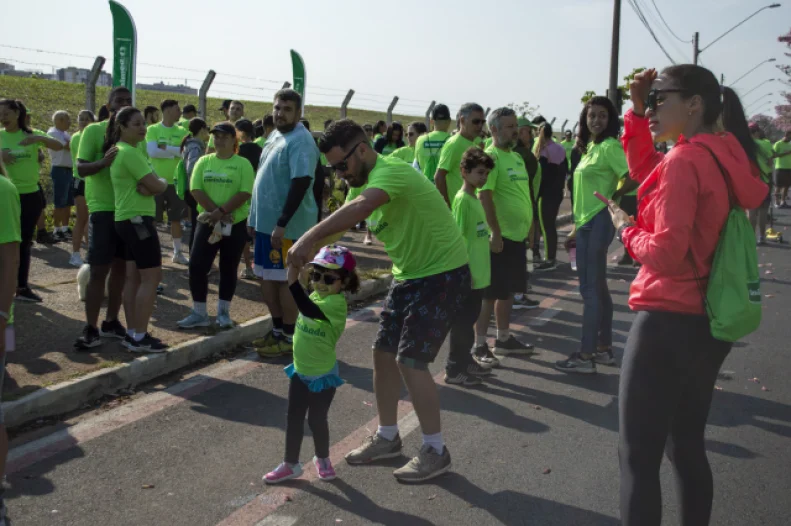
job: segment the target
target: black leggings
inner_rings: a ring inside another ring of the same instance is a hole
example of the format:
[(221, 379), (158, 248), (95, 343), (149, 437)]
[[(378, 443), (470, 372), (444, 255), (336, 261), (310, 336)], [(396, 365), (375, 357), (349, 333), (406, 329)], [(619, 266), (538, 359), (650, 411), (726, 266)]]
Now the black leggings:
[(664, 451), (673, 466), (679, 503), (680, 525), (685, 526), (705, 526), (709, 524), (713, 495), (713, 480), (704, 445), (704, 435), (715, 382), (720, 368), (733, 344), (714, 339), (710, 333), (709, 322), (706, 317), (665, 312), (638, 312), (630, 331), (624, 352), (619, 391), (621, 498), (621, 517), (623, 526), (657, 526), (661, 525), (662, 507), (659, 469)]
[(208, 291), (208, 274), (218, 251), (220, 252), (220, 272), (219, 299), (226, 301), (232, 301), (237, 283), (238, 268), (245, 244), (248, 240), (246, 221), (241, 221), (233, 225), (230, 236), (225, 236), (218, 242), (212, 245), (208, 241), (209, 237), (213, 230), (212, 226), (198, 221), (189, 264), (189, 284), (193, 302), (206, 303)]
[(18, 272), (18, 276), (17, 287), (24, 288), (28, 286), (28, 282), (31, 259), (31, 251), (32, 243), (37, 223), (43, 209), (43, 202), (39, 191), (20, 195), (21, 214), (20, 218), (21, 224), (20, 261)]
[(197, 219), (198, 215), (197, 203), (192, 195), (190, 191), (186, 191), (184, 201), (188, 206), (190, 210), (190, 216), (191, 226), (189, 240), (189, 247), (191, 252), (198, 223)]
[(446, 364), (447, 373), (453, 373), (455, 368), (461, 368), (460, 372), (464, 373), (468, 364), (474, 361), (471, 355), (472, 348), (475, 342), (475, 332), (474, 325), (480, 314), (482, 305), (483, 289), (473, 289), (462, 304), (453, 319), (450, 330), (449, 343), (449, 352)]
[(563, 199), (562, 188), (560, 193), (554, 192), (552, 194), (540, 197), (539, 202), (539, 207), (541, 219), (541, 225), (543, 233), (546, 250), (546, 260), (556, 260), (558, 237), (556, 222), (560, 206)]
[(323, 459), (329, 457), (330, 442), (328, 420), (328, 413), (336, 391), (335, 388), (326, 389), (317, 393), (310, 391), (308, 387), (295, 373), (290, 380), (287, 416), (285, 461), (292, 464), (299, 462), (300, 451), (304, 433), (304, 421), (307, 413), (309, 426), (313, 436), (316, 456)]

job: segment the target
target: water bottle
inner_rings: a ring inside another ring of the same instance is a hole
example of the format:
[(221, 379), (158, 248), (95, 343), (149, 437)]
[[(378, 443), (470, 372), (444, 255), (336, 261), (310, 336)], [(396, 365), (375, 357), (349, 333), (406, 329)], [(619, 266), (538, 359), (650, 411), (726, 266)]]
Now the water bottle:
[(577, 271), (576, 250), (576, 246), (572, 246), (569, 250), (569, 253), (571, 268), (573, 271)]

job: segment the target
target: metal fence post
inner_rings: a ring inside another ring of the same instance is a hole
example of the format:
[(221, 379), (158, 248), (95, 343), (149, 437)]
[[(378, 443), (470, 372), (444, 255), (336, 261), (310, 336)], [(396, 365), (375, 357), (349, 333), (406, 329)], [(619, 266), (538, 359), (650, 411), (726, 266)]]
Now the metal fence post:
[(568, 123), (568, 119), (566, 119), (561, 127), (561, 134), (563, 134), (565, 133), (565, 129)]
[(554, 124), (557, 119), (556, 117), (553, 117), (549, 124), (550, 124), (550, 126), (554, 125)]
[(489, 107), (487, 107), (485, 111), (485, 118), (488, 118), (489, 112), (490, 114), (491, 108)]
[(199, 91), (199, 113), (202, 119), (207, 119), (207, 97), (209, 89), (217, 73), (213, 70), (209, 70), (203, 82)]
[(101, 56), (97, 56), (85, 84), (86, 88), (86, 100), (85, 107), (95, 114), (96, 108), (96, 85), (105, 62), (105, 58)]
[(429, 106), (425, 114), (425, 123), (426, 127), (430, 132), (431, 130), (430, 129), (431, 115), (436, 104), (436, 101), (432, 101)]
[(350, 89), (347, 93), (342, 103), (340, 110), (340, 119), (347, 119), (347, 108), (350, 101), (355, 93), (353, 89)]
[(578, 129), (579, 122), (576, 122), (574, 126), (572, 131), (572, 135), (576, 135), (577, 127)]
[(388, 107), (387, 112), (387, 118), (386, 122), (389, 127), (393, 122), (392, 115), (393, 110), (397, 103), (400, 97), (396, 96), (395, 96), (392, 101)]

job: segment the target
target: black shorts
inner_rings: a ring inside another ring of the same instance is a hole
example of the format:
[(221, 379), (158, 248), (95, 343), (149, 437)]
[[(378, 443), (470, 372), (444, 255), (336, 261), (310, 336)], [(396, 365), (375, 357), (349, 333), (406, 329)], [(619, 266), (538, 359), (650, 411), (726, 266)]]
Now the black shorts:
[(386, 352), (395, 353), (398, 362), (414, 369), (425, 370), (435, 359), (449, 331), (454, 318), (471, 291), (471, 275), (468, 265), (457, 269), (422, 278), (401, 281), (393, 280), (382, 313), (374, 348)]
[(115, 227), (115, 216), (114, 212), (95, 212), (89, 214), (88, 230), (89, 244), (87, 262), (91, 265), (95, 265), (99, 266), (110, 265), (114, 259), (125, 259), (124, 241), (118, 236)]
[(621, 198), (619, 207), (630, 216), (637, 218), (637, 196), (633, 195), (626, 195)]
[(153, 217), (144, 216), (142, 224), (133, 224), (131, 220), (127, 220), (115, 222), (115, 230), (124, 243), (126, 261), (134, 261), (139, 270), (161, 267), (162, 263), (161, 248)]
[(185, 217), (187, 206), (185, 202), (178, 195), (174, 185), (170, 184), (164, 192), (155, 196), (156, 210), (156, 218), (158, 222), (162, 222), (163, 218), (163, 211), (167, 211), (169, 221), (180, 221)]
[(523, 240), (519, 242), (503, 238), (503, 251), (499, 253), (491, 252), (491, 284), (483, 291), (484, 299), (493, 300), (508, 300), (516, 293), (526, 293), (527, 275), (527, 267), (526, 246)]
[(74, 178), (73, 183), (73, 193), (74, 197), (85, 197), (85, 181), (80, 179)]
[(781, 169), (777, 168), (779, 169), (775, 169), (774, 176), (774, 186), (778, 189), (783, 188), (787, 188), (791, 187), (791, 169)]

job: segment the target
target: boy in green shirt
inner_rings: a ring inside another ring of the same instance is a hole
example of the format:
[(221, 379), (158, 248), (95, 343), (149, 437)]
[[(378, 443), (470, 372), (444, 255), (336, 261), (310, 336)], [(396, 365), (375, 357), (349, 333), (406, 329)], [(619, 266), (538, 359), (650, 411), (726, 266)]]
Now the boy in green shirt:
[(785, 132), (784, 138), (773, 145), (775, 164), (774, 185), (775, 183), (775, 208), (787, 208), (786, 199), (787, 201), (789, 187), (791, 186), (791, 130)]

